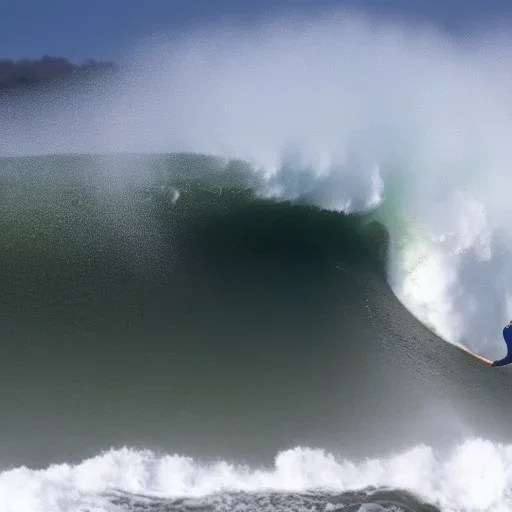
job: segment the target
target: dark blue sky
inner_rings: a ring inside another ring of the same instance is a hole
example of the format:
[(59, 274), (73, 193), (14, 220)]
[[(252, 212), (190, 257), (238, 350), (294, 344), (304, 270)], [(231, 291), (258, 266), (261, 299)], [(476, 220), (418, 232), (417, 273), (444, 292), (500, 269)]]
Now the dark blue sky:
[(68, 57), (73, 60), (82, 60), (89, 57), (96, 58), (117, 59), (126, 47), (136, 39), (158, 31), (171, 32), (177, 30), (215, 20), (250, 20), (269, 13), (277, 7), (288, 7), (303, 11), (313, 10), (326, 6), (338, 5), (363, 8), (367, 11), (428, 21), (450, 30), (465, 31), (488, 19), (503, 21), (512, 16), (512, 0), (248, 0), (0, 0), (0, 57), (26, 57), (33, 58), (48, 54)]

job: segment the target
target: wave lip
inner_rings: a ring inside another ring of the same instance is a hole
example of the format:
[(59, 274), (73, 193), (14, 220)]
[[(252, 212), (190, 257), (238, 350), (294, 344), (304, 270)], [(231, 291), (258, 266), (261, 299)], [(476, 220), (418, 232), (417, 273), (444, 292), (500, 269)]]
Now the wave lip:
[(180, 455), (158, 455), (148, 450), (138, 451), (129, 448), (113, 449), (75, 465), (67, 464), (53, 465), (43, 470), (32, 470), (22, 467), (3, 472), (0, 476), (0, 508), (6, 512), (25, 510), (36, 512), (83, 510), (84, 506), (95, 506), (94, 510), (107, 511), (113, 500), (120, 504), (138, 503), (164, 500), (169, 507), (178, 500), (188, 500), (189, 505), (208, 502), (212, 510), (223, 510), (223, 505), (229, 500), (234, 507), (237, 501), (250, 500), (249, 493), (256, 499), (276, 493), (315, 494), (330, 498), (352, 492), (366, 493), (368, 501), (376, 489), (401, 490), (416, 495), (418, 508), (427, 503), (446, 511), (507, 511), (512, 505), (512, 445), (503, 446), (481, 439), (471, 439), (462, 443), (450, 453), (436, 453), (429, 446), (419, 445), (405, 452), (382, 459), (372, 459), (356, 462), (338, 458), (322, 450), (298, 447), (281, 452), (277, 455), (272, 468), (253, 468), (224, 461), (205, 463)]

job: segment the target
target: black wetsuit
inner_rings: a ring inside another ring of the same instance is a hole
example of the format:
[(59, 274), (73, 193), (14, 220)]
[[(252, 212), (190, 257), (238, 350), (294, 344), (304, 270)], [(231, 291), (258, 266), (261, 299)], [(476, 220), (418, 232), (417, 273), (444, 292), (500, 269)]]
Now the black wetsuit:
[(507, 355), (503, 359), (493, 362), (491, 366), (503, 366), (512, 363), (512, 327), (507, 325), (503, 330), (503, 337), (507, 346)]

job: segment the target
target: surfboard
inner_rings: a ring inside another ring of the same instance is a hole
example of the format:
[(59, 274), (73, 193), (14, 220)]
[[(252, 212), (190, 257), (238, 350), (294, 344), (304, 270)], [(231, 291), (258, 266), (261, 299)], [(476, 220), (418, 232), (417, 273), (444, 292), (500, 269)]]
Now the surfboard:
[(472, 356), (479, 360), (488, 365), (492, 365), (493, 361), (490, 360), (471, 351), (465, 347), (461, 346), (458, 346), (459, 348), (467, 353)]

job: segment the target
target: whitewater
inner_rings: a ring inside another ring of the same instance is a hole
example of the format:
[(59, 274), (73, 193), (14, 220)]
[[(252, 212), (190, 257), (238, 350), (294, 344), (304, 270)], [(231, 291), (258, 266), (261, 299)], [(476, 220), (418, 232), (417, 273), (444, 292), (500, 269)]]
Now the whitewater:
[[(466, 440), (451, 453), (437, 453), (427, 446), (420, 446), (385, 459), (370, 459), (356, 463), (336, 457), (321, 450), (297, 448), (281, 452), (276, 457), (272, 468), (252, 468), (224, 461), (201, 463), (189, 457), (177, 455), (158, 455), (152, 452), (127, 449), (111, 450), (76, 465), (58, 464), (41, 471), (19, 468), (3, 472), (0, 477), (0, 508), (6, 512), (112, 510), (124, 510), (112, 504), (119, 496), (131, 497), (134, 511), (153, 505), (158, 510), (180, 509), (185, 496), (191, 509), (232, 510), (239, 499), (238, 508), (277, 510), (290, 510), (297, 506), (301, 508), (316, 494), (324, 497), (325, 502), (319, 501), (320, 510), (332, 510), (338, 507), (328, 506), (336, 495), (348, 491), (361, 491), (370, 497), (372, 488), (408, 490), (428, 503), (434, 502), (444, 511), (508, 511), (512, 505), (511, 484), (512, 446), (501, 446), (482, 440)], [(277, 492), (285, 495), (281, 507), (261, 507), (258, 494), (268, 497)], [(375, 508), (359, 505), (358, 510), (409, 510), (405, 505), (388, 508), (368, 500)], [(300, 495), (290, 496), (284, 493), (304, 493), (301, 504)]]
[[(448, 343), (461, 344), (493, 360), (503, 356), (502, 326), (512, 318), (512, 207), (506, 192), (512, 184), (511, 61), (509, 35), (485, 32), (461, 40), (426, 26), (412, 26), (333, 11), (314, 18), (269, 19), (259, 26), (209, 28), (177, 40), (157, 37), (142, 41), (123, 62), (122, 80), (62, 99), (57, 91), (34, 102), (15, 104), (1, 123), (1, 156), (129, 152), (139, 154), (178, 152), (202, 153), (223, 158), (227, 167), (232, 160), (246, 161), (258, 179), (255, 189), (259, 197), (303, 201), (337, 213), (371, 212), (390, 232), (390, 252), (387, 279), (397, 297), (413, 315)], [(314, 506), (314, 493), (324, 497), (315, 505), (323, 510), (336, 510), (331, 494), (378, 489), (402, 489), (445, 511), (504, 511), (512, 509), (512, 445), (463, 436), (450, 452), (423, 445), (390, 456), (357, 461), (346, 459), (314, 447), (285, 449), (276, 455), (273, 467), (259, 468), (223, 460), (206, 462), (180, 454), (166, 455), (130, 447), (110, 450), (75, 464), (57, 463), (39, 471), (27, 467), (5, 468), (0, 475), (0, 512), (151, 510), (198, 509), (202, 510), (271, 509)], [(121, 190), (128, 177), (113, 166), (104, 165), (101, 187)], [(296, 493), (283, 505), (251, 500), (274, 493)], [(385, 503), (372, 509), (359, 503), (356, 510), (409, 510)], [(172, 188), (173, 203), (181, 203), (181, 191)], [(144, 168), (135, 171), (140, 182), (147, 180)]]

